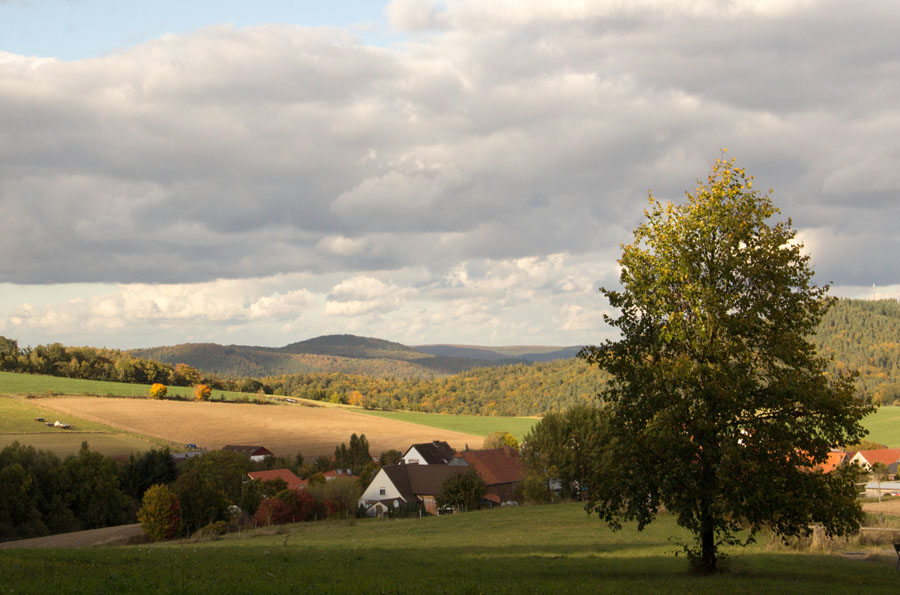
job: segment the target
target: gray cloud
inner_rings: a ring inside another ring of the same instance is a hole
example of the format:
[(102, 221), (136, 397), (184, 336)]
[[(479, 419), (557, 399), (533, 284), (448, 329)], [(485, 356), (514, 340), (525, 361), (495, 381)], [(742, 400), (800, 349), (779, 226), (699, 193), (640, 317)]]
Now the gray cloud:
[[(221, 26), (185, 36), (170, 36), (103, 58), (66, 62), (0, 55), (0, 282), (47, 283), (78, 281), (180, 283), (302, 272), (353, 275), (423, 266), (435, 281), (466, 260), (514, 259), (558, 253), (614, 255), (640, 219), (647, 192), (676, 200), (707, 172), (720, 147), (728, 147), (800, 229), (808, 230), (819, 274), (846, 286), (897, 281), (896, 242), (900, 116), (900, 40), (893, 30), (900, 12), (893, 3), (875, 2), (862, 11), (840, 2), (791, 3), (779, 12), (724, 10), (704, 1), (680, 11), (647, 1), (618, 11), (600, 6), (555, 11), (539, 3), (523, 7), (397, 2), (390, 7), (391, 22), (410, 31), (427, 31), (392, 49), (366, 47), (340, 31), (277, 26), (237, 30)], [(569, 308), (572, 329), (579, 311)]]

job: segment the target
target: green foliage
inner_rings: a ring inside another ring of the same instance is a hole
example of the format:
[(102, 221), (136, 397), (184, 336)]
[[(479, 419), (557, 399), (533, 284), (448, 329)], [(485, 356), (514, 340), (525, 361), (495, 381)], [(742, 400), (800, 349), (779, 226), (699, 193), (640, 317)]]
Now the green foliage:
[(127, 520), (128, 498), (120, 491), (117, 465), (113, 460), (89, 449), (87, 442), (84, 442), (78, 454), (67, 457), (63, 462), (60, 472), (60, 490), (68, 507), (79, 521), (83, 528), (90, 529), (113, 525), (122, 524)]
[(383, 466), (390, 465), (399, 464), (402, 459), (402, 453), (395, 449), (390, 449), (390, 450), (382, 452), (379, 458), (380, 464)]
[(766, 526), (787, 537), (806, 532), (811, 522), (821, 522), (829, 534), (845, 534), (856, 529), (862, 516), (850, 480), (841, 473), (810, 473), (809, 464), (824, 461), (831, 447), (860, 439), (864, 432), (859, 421), (872, 409), (854, 397), (851, 379), (825, 376), (826, 363), (808, 340), (830, 303), (825, 289), (810, 283), (813, 275), (789, 222), (768, 223), (777, 212), (769, 197), (752, 190), (752, 179), (731, 162), (719, 160), (707, 180), (682, 206), (651, 201), (646, 222), (636, 229), (634, 242), (623, 248), (620, 278), (624, 291), (602, 290), (621, 315), (608, 321), (621, 332), (622, 339), (583, 350), (584, 359), (607, 371), (614, 379), (601, 395), (611, 409), (617, 456), (622, 462), (609, 479), (593, 491), (590, 509), (614, 527), (622, 519), (636, 519), (641, 528), (649, 524), (664, 504), (695, 537), (697, 546), (685, 549), (704, 574), (716, 570), (718, 547), (736, 541), (739, 527), (749, 526), (752, 534)]
[(349, 448), (343, 443), (335, 448), (334, 461), (334, 469), (350, 469), (354, 475), (358, 475), (366, 466), (372, 462), (371, 456), (369, 452), (369, 444), (364, 434), (357, 436), (354, 432), (350, 439), (350, 444)]
[(436, 501), (439, 507), (448, 507), (460, 510), (476, 509), (487, 491), (484, 481), (475, 469), (470, 467), (464, 471), (450, 476), (442, 483)]
[(604, 409), (583, 405), (574, 407), (564, 413), (552, 413), (541, 419), (526, 437), (522, 449), (522, 457), (528, 471), (528, 488), (524, 494), (528, 500), (543, 502), (551, 501), (554, 497), (554, 485), (557, 481), (563, 496), (570, 498), (580, 498), (590, 494), (591, 487), (605, 480), (607, 466), (611, 464), (612, 450), (608, 413)]
[(176, 464), (168, 448), (152, 449), (140, 454), (131, 454), (128, 459), (120, 466), (119, 473), (120, 484), (124, 493), (133, 498), (140, 499), (149, 488), (156, 484), (168, 484), (174, 481), (177, 475)]
[(143, 496), (141, 509), (137, 512), (137, 519), (141, 523), (143, 532), (153, 541), (161, 541), (173, 538), (179, 534), (181, 524), (180, 509), (177, 497), (163, 484), (156, 484), (147, 489)]

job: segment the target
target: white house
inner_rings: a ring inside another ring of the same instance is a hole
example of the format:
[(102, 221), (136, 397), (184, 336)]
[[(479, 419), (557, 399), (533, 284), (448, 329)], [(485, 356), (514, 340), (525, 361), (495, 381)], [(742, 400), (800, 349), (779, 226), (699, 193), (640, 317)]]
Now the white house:
[(414, 464), (425, 465), (443, 465), (448, 464), (452, 461), (456, 451), (446, 441), (433, 441), (429, 443), (412, 444), (402, 456), (402, 463), (410, 465)]

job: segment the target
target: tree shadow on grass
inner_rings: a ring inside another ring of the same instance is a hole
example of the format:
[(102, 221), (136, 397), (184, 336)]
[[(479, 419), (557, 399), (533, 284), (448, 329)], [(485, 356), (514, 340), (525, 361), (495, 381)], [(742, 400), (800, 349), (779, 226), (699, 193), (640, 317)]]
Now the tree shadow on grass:
[(725, 559), (722, 572), (709, 578), (690, 574), (686, 559), (657, 553), (647, 554), (647, 543), (633, 542), (622, 548), (601, 548), (585, 545), (452, 547), (424, 540), (414, 546), (392, 547), (313, 547), (298, 543), (258, 545), (238, 544), (212, 548), (184, 544), (174, 547), (97, 548), (89, 550), (19, 550), (14, 557), (0, 551), (0, 573), (16, 592), (122, 592), (273, 593), (296, 592), (346, 593), (628, 593), (632, 592), (701, 593), (848, 593), (897, 593), (900, 585), (892, 566), (868, 564), (831, 556), (770, 553), (741, 553)]

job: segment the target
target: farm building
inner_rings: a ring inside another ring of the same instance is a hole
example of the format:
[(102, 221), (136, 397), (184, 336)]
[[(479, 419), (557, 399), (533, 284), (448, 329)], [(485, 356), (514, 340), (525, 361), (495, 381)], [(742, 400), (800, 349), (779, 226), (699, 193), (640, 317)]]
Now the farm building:
[(253, 461), (263, 461), (268, 456), (274, 456), (272, 452), (262, 446), (227, 445), (222, 448), (222, 450), (238, 452), (246, 456)]
[(866, 484), (865, 489), (866, 497), (876, 497), (892, 495), (900, 495), (900, 481), (884, 481), (878, 482), (874, 481)]
[(502, 449), (468, 450), (456, 454), (450, 465), (465, 464), (475, 468), (484, 481), (487, 489), (484, 498), (493, 504), (498, 504), (515, 499), (515, 489), (525, 476), (525, 467), (517, 451), (507, 446)]

